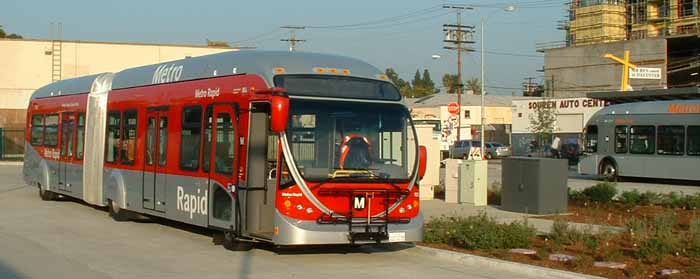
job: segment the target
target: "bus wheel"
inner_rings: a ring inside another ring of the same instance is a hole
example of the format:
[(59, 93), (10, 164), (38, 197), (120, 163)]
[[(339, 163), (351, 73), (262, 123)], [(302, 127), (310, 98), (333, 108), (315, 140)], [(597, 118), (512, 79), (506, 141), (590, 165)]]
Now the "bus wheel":
[(115, 220), (116, 221), (121, 222), (130, 220), (129, 216), (129, 212), (123, 209), (119, 208), (119, 207), (115, 201), (109, 199), (108, 204), (109, 216)]
[(602, 164), (601, 169), (601, 174), (606, 181), (614, 182), (617, 181), (618, 175), (617, 169), (613, 163), (607, 160)]
[(234, 234), (235, 233), (229, 232), (225, 232), (224, 235), (223, 245), (227, 250), (236, 251), (248, 251), (252, 249), (253, 247), (253, 243), (251, 242), (247, 242), (238, 240)]
[(469, 158), (468, 154), (463, 154), (462, 159), (464, 160), (468, 160)]
[(493, 156), (490, 152), (486, 154), (486, 159), (489, 160), (493, 159)]
[(39, 194), (41, 199), (45, 201), (49, 201), (57, 199), (56, 198), (56, 194), (53, 192), (46, 190), (44, 190), (39, 184)]

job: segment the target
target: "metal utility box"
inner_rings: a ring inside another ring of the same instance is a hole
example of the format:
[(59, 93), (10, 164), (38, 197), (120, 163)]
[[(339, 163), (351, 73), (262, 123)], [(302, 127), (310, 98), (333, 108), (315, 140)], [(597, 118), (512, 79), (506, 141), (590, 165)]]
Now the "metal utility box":
[(459, 203), (470, 204), (476, 206), (483, 206), (487, 205), (487, 180), (488, 176), (487, 172), (488, 166), (488, 162), (484, 160), (463, 160), (459, 165), (458, 177), (459, 183), (458, 193), (459, 197)]
[(502, 160), (502, 180), (501, 207), (505, 210), (533, 214), (553, 214), (566, 212), (567, 208), (568, 198), (567, 179), (568, 181), (568, 165), (566, 160), (558, 159), (523, 157), (510, 157)]

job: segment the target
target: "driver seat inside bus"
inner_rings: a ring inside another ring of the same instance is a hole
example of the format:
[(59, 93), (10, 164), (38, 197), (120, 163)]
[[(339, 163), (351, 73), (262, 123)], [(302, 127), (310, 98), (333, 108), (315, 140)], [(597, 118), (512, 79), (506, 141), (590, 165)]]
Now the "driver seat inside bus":
[(371, 164), (371, 144), (367, 138), (359, 135), (350, 135), (345, 137), (341, 146), (341, 153), (339, 165), (341, 169), (367, 169)]

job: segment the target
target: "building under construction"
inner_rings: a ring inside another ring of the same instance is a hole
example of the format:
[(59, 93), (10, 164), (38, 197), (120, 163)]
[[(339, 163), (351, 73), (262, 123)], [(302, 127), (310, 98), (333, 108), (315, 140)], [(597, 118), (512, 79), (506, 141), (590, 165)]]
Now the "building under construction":
[(699, 0), (575, 0), (571, 4), (567, 21), (561, 26), (566, 32), (566, 40), (560, 44), (550, 43), (540, 45), (538, 51), (545, 52), (545, 94), (554, 97), (583, 97), (589, 92), (621, 90), (623, 73), (627, 73), (620, 62), (610, 58), (610, 56), (623, 57), (625, 52), (629, 51), (629, 63), (637, 67), (654, 70), (658, 74), (651, 77), (631, 77), (628, 84), (632, 90), (695, 86), (700, 85), (700, 4)]
[(569, 46), (578, 46), (625, 40), (643, 39), (653, 37), (681, 35), (698, 33), (700, 21), (700, 0), (573, 0), (569, 12), (569, 18), (567, 42)]

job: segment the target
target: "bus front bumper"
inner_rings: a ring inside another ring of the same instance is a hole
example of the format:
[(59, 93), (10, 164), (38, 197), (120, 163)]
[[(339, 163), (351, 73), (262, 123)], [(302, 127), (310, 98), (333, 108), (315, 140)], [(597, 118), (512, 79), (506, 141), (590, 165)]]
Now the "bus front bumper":
[[(277, 245), (308, 245), (331, 244), (363, 244), (378, 243), (377, 241), (351, 241), (348, 226), (347, 224), (320, 224), (314, 221), (304, 221), (292, 219), (282, 214), (275, 210), (275, 234), (272, 241)], [(388, 224), (388, 239), (380, 241), (379, 243), (388, 243), (418, 242), (423, 240), (423, 216), (420, 212), (417, 217), (413, 218), (409, 223), (401, 224)]]

